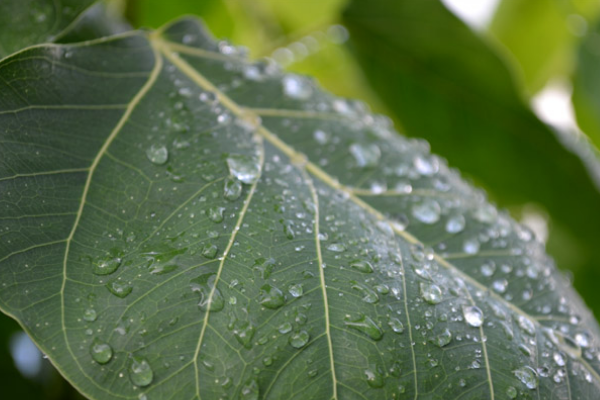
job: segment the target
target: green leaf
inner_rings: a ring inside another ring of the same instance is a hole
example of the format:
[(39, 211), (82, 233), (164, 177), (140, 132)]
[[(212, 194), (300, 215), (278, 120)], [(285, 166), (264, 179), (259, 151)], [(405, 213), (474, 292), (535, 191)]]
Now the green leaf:
[(588, 33), (580, 45), (578, 52), (578, 60), (576, 69), (573, 76), (573, 92), (572, 99), (579, 127), (584, 131), (597, 146), (600, 145), (600, 117), (597, 112), (600, 108), (600, 80), (598, 74), (598, 69), (600, 66), (600, 22), (597, 22), (593, 28)]
[(273, 65), (247, 63), (233, 46), (218, 45), (194, 19), (183, 19), (155, 33), (136, 32), (81, 44), (36, 46), (0, 62), (0, 155), (1, 229), (0, 256), (0, 308), (17, 320), (72, 384), (91, 399), (260, 399), (332, 399), (457, 398), (466, 392), (474, 398), (594, 398), (600, 395), (597, 323), (530, 233), (492, 206), (442, 161), (429, 153), (428, 144), (396, 135), (386, 118), (369, 114), (365, 105), (324, 94), (309, 78), (283, 74)]
[[(535, 117), (518, 93), (508, 69), (492, 49), (436, 0), (390, 2), (377, 0), (371, 2), (353, 1), (344, 16), (351, 33), (351, 42), (374, 89), (399, 119), (407, 134), (427, 138), (434, 149), (449, 159), (449, 163), (484, 185), (503, 206), (514, 207), (533, 202), (542, 206), (551, 217), (552, 226), (558, 226), (575, 242), (585, 272), (575, 283), (586, 298), (593, 299), (592, 308), (599, 309), (600, 302), (593, 284), (600, 259), (596, 250), (600, 229), (600, 194), (596, 184), (581, 159), (561, 143), (555, 132)], [(559, 254), (565, 248), (559, 243), (556, 248), (550, 248), (551, 254)], [(564, 267), (572, 267), (571, 260)]]
[(0, 1), (0, 59), (14, 52), (31, 45), (53, 41), (66, 31), (84, 11), (94, 4), (97, 0), (21, 0), (17, 1)]

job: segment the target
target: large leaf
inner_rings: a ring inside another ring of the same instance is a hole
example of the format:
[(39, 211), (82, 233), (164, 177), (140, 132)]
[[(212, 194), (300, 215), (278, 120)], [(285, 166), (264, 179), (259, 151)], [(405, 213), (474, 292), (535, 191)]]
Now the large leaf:
[[(532, 113), (520, 96), (507, 67), (490, 47), (440, 4), (438, 0), (409, 1), (405, 0), (393, 1), (377, 0), (366, 2), (352, 1), (346, 12), (345, 19), (351, 32), (351, 42), (373, 87), (399, 119), (408, 134), (429, 139), (434, 150), (447, 157), (451, 164), (483, 184), (503, 206), (514, 207), (533, 202), (542, 206), (551, 217), (552, 226), (559, 226), (566, 236), (573, 238), (583, 274), (574, 282), (586, 299), (593, 299), (592, 309), (600, 309), (600, 302), (595, 283), (600, 262), (596, 244), (600, 235), (600, 191), (581, 159), (562, 144), (555, 133)], [(558, 256), (566, 247), (560, 244), (549, 251)], [(573, 258), (561, 260), (567, 268), (573, 265)]]
[(600, 77), (598, 73), (600, 65), (600, 20), (590, 30), (582, 42), (578, 52), (578, 63), (573, 78), (573, 103), (577, 118), (578, 125), (590, 138), (597, 146), (600, 145)]
[(385, 118), (369, 114), (362, 104), (334, 98), (303, 77), (282, 74), (273, 66), (249, 63), (237, 57), (235, 47), (214, 42), (194, 20), (182, 20), (156, 33), (137, 32), (82, 44), (36, 46), (0, 62), (0, 177), (2, 233), (0, 248), (0, 308), (18, 320), (70, 382), (92, 399), (289, 399), (504, 398), (576, 399), (600, 396), (599, 326), (529, 232), (487, 203), (481, 193), (468, 186), (421, 142), (396, 135)]

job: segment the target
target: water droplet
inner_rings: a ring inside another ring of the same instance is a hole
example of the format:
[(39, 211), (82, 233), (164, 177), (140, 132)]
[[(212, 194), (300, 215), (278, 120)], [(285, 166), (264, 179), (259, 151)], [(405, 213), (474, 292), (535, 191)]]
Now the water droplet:
[(309, 81), (305, 78), (299, 76), (297, 75), (289, 74), (283, 77), (282, 83), (283, 85), (283, 90), (286, 96), (294, 99), (305, 100), (311, 96), (312, 92), (312, 88)]
[(113, 355), (113, 350), (111, 346), (97, 338), (93, 342), (90, 349), (91, 355), (94, 361), (95, 361), (99, 364), (103, 365), (108, 363), (112, 359)]
[(301, 297), (303, 294), (303, 288), (302, 284), (293, 284), (288, 287), (288, 292), (294, 297)]
[(351, 288), (360, 292), (363, 297), (362, 296), (362, 301), (372, 304), (376, 303), (379, 301), (379, 297), (377, 293), (365, 285), (354, 281), (349, 282), (352, 284)]
[(368, 145), (355, 143), (350, 146), (349, 150), (352, 155), (357, 163), (358, 167), (365, 168), (369, 168), (376, 167), (379, 163), (381, 157), (381, 153), (380, 149), (376, 144), (372, 144)]
[(293, 334), (289, 337), (289, 342), (291, 346), (298, 349), (304, 347), (308, 342), (310, 338), (310, 337), (309, 333), (304, 330), (302, 330), (298, 332)]
[(388, 325), (389, 325), (393, 332), (398, 333), (400, 334), (404, 332), (404, 327), (403, 323), (397, 318), (393, 317), (389, 319)]
[(483, 313), (478, 307), (474, 306), (464, 306), (463, 309), (463, 313), (465, 320), (467, 324), (473, 327), (478, 327), (482, 326), (484, 318)]
[(259, 296), (259, 303), (265, 307), (271, 309), (277, 309), (285, 304), (285, 298), (281, 290), (269, 284), (264, 284), (261, 288)]
[(486, 263), (482, 265), (480, 269), (483, 276), (487, 277), (491, 277), (494, 273), (496, 269), (495, 263), (491, 262), (490, 263)]
[(420, 174), (425, 176), (429, 176), (433, 175), (437, 173), (439, 169), (439, 163), (437, 158), (427, 158), (421, 155), (417, 155), (413, 161), (413, 164), (416, 170)]
[(506, 390), (506, 395), (507, 395), (509, 399), (514, 399), (516, 398), (518, 393), (517, 392), (516, 388), (512, 386), (509, 386)]
[(466, 221), (463, 215), (457, 214), (459, 215), (454, 215), (449, 217), (446, 223), (445, 228), (448, 233), (458, 233), (464, 230), (466, 223)]
[(350, 267), (360, 272), (365, 273), (371, 273), (374, 271), (373, 267), (370, 262), (361, 260), (355, 260), (350, 263)]
[(528, 389), (536, 389), (538, 385), (538, 375), (536, 371), (532, 368), (528, 366), (524, 366), (513, 371), (513, 374), (524, 384), (525, 384)]
[(209, 208), (208, 212), (208, 216), (210, 220), (216, 223), (221, 223), (224, 219), (223, 212), (224, 214), (225, 208), (223, 207), (218, 207), (217, 206)]
[(154, 375), (151, 366), (145, 358), (137, 357), (132, 357), (129, 368), (129, 377), (132, 383), (137, 386), (142, 387), (148, 386), (152, 383)]
[(384, 379), (382, 375), (375, 369), (373, 369), (369, 368), (371, 369), (367, 369), (363, 372), (365, 373), (367, 382), (369, 386), (375, 388), (379, 388), (383, 387), (384, 383)]
[(420, 283), (420, 290), (422, 298), (429, 304), (439, 304), (442, 300), (442, 291), (437, 285), (433, 284), (424, 283)]
[(261, 168), (260, 164), (256, 158), (245, 155), (235, 154), (230, 154), (226, 161), (231, 175), (240, 181), (247, 184), (253, 184), (260, 178), (261, 172)]
[(168, 151), (165, 146), (151, 145), (146, 151), (147, 158), (154, 164), (158, 165), (162, 165), (166, 163), (168, 159)]
[[(191, 280), (190, 281), (190, 286), (192, 291), (198, 293), (200, 296), (200, 300), (198, 304), (199, 308), (203, 311), (219, 312), (225, 307), (225, 300), (218, 288), (214, 288), (216, 278), (216, 274), (208, 273), (200, 276)], [(212, 290), (212, 296), (210, 295)]]
[(494, 290), (495, 291), (499, 293), (504, 293), (506, 290), (508, 285), (508, 281), (505, 279), (498, 279), (500, 280), (496, 280), (492, 283), (492, 287)]
[(333, 243), (326, 247), (329, 251), (338, 252), (343, 252), (347, 249), (346, 248), (343, 244), (339, 243)]
[(122, 259), (119, 257), (111, 257), (106, 259), (100, 260), (93, 265), (93, 273), (97, 275), (108, 275), (114, 273), (118, 269), (122, 262)]
[(288, 322), (285, 322), (278, 327), (278, 331), (282, 334), (284, 334), (289, 333), (292, 329), (292, 324)]
[(347, 317), (345, 318), (344, 323), (347, 326), (363, 333), (370, 337), (372, 339), (377, 341), (381, 339), (383, 335), (383, 332), (372, 319), (367, 316), (363, 315), (359, 317), (354, 319)]
[(566, 364), (565, 358), (563, 354), (559, 352), (555, 352), (553, 355), (553, 359), (558, 366), (565, 366)]
[(108, 283), (107, 282), (106, 286), (111, 293), (116, 296), (120, 298), (124, 298), (128, 296), (132, 291), (132, 286), (127, 283), (122, 282), (118, 281), (112, 281)]
[(202, 248), (201, 253), (205, 258), (209, 259), (213, 259), (215, 258), (218, 251), (218, 247), (215, 245), (210, 243), (206, 243)]
[(435, 344), (440, 347), (443, 347), (450, 343), (452, 339), (452, 334), (448, 328), (445, 328), (443, 332), (441, 334), (437, 335), (435, 340)]
[(255, 333), (255, 328), (250, 322), (246, 321), (237, 326), (233, 332), (236, 339), (239, 343), (247, 349), (250, 349), (252, 346), (252, 339)]
[(525, 331), (527, 333), (532, 336), (535, 335), (535, 324), (528, 318), (521, 314), (518, 318), (518, 323), (519, 327)]
[(97, 312), (92, 308), (88, 308), (90, 309), (86, 309), (84, 313), (83, 318), (85, 321), (92, 322), (96, 321), (97, 317)]
[(316, 130), (313, 134), (314, 139), (320, 144), (323, 145), (327, 144), (329, 141), (329, 134), (321, 130)]
[(580, 346), (582, 348), (586, 348), (590, 346), (591, 339), (589, 334), (585, 332), (579, 332), (581, 333), (576, 333), (574, 339), (576, 344)]
[(259, 387), (258, 382), (254, 379), (250, 380), (252, 381), (246, 382), (246, 383), (242, 388), (241, 393), (242, 399), (247, 400), (258, 400), (259, 398)]
[(237, 200), (240, 196), (242, 192), (242, 185), (241, 181), (237, 180), (238, 179), (226, 178), (224, 185), (224, 198), (229, 201), (233, 201)]
[(439, 204), (435, 200), (427, 199), (413, 205), (411, 210), (412, 214), (415, 218), (423, 223), (428, 224), (432, 224), (437, 223), (440, 217), (441, 211)]
[(479, 251), (480, 247), (480, 244), (477, 238), (472, 238), (464, 241), (463, 246), (463, 251), (468, 254), (475, 254)]

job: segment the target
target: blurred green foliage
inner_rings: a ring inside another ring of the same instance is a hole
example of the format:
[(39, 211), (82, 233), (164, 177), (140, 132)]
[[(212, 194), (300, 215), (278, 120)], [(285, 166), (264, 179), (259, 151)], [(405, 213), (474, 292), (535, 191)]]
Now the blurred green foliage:
[[(252, 58), (273, 57), (291, 71), (313, 76), (327, 89), (338, 95), (363, 100), (375, 110), (393, 118), (399, 130), (410, 136), (422, 137), (431, 142), (434, 152), (446, 158), (465, 175), (486, 189), (494, 201), (510, 210), (517, 219), (533, 213), (546, 219), (549, 229), (548, 250), (560, 267), (573, 273), (575, 286), (599, 318), (600, 314), (600, 293), (596, 289), (596, 282), (600, 281), (600, 255), (595, 250), (600, 238), (600, 179), (587, 167), (600, 165), (593, 146), (600, 146), (600, 4), (597, 0), (500, 0), (491, 22), (482, 31), (474, 31), (447, 10), (439, 0), (169, 0), (107, 0), (109, 12), (122, 15), (127, 22), (111, 25), (96, 18), (82, 18), (79, 28), (62, 40), (77, 41), (124, 30), (126, 26), (154, 28), (186, 13), (201, 16), (215, 35), (246, 46)], [(2, 399), (76, 399), (81, 397), (45, 362), (41, 372), (33, 378), (26, 378), (15, 368), (8, 344), (20, 327), (6, 317), (0, 317), (0, 373), (3, 390)], [(572, 132), (557, 133), (557, 129), (540, 121), (530, 109), (531, 98), (549, 83), (554, 81), (573, 82), (572, 102), (580, 129), (591, 141), (575, 140)], [(589, 155), (585, 163), (571, 151), (573, 146)]]

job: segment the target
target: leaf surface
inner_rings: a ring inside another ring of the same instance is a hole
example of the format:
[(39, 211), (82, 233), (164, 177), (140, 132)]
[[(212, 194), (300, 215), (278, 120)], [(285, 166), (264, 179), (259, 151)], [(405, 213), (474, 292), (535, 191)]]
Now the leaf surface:
[(387, 119), (368, 113), (363, 104), (332, 97), (303, 76), (281, 74), (274, 65), (252, 64), (238, 57), (236, 48), (214, 41), (194, 19), (183, 19), (153, 34), (136, 32), (81, 44), (40, 46), (17, 53), (0, 63), (0, 156), (1, 228), (0, 257), (0, 308), (18, 321), (73, 385), (91, 399), (283, 399), (503, 398), (516, 397), (567, 399), (599, 397), (600, 387), (596, 321), (529, 232), (485, 201), (483, 194), (471, 188), (421, 141), (407, 139), (394, 133)]

